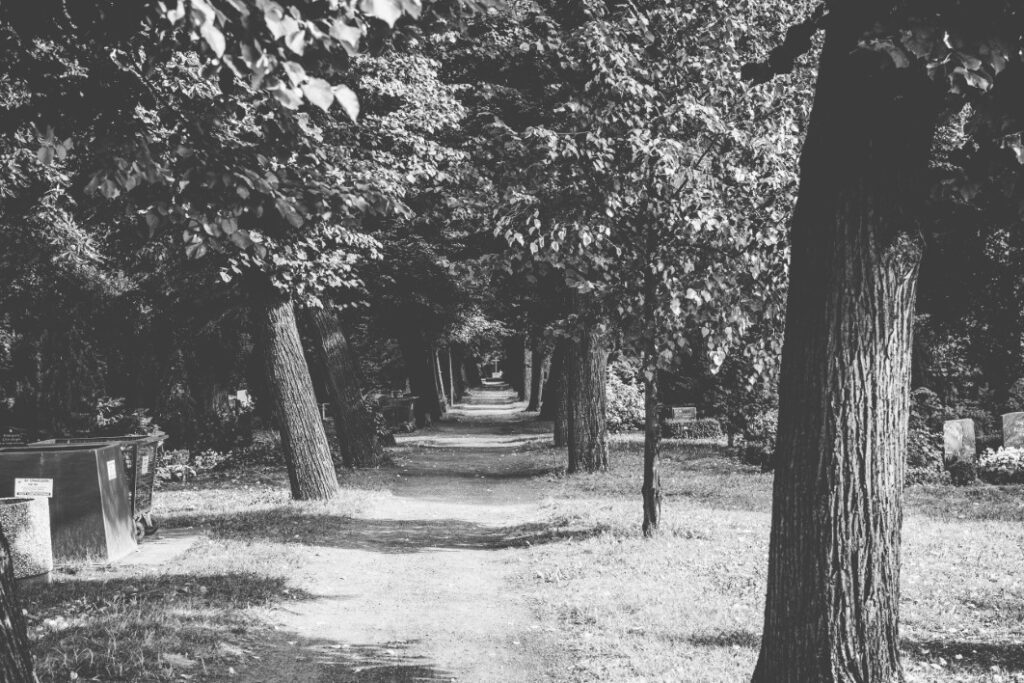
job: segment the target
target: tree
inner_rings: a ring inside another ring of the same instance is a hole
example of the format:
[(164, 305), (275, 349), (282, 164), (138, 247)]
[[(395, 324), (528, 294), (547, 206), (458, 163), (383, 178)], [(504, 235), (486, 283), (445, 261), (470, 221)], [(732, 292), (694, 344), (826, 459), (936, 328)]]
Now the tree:
[(821, 13), (790, 29), (785, 43), (762, 65), (745, 71), (757, 80), (792, 69), (794, 57), (809, 49), (816, 25), (827, 24), (813, 111), (801, 162), (801, 184), (791, 232), (791, 278), (780, 384), (780, 409), (764, 634), (754, 681), (901, 681), (898, 624), (902, 491), (909, 405), (910, 356), (916, 282), (921, 253), (921, 225), (933, 135), (948, 93), (970, 96), (984, 125), (1000, 103), (1000, 83), (1017, 83), (1020, 75), (1021, 10), (1012, 3), (842, 3), (831, 3), (826, 22)]

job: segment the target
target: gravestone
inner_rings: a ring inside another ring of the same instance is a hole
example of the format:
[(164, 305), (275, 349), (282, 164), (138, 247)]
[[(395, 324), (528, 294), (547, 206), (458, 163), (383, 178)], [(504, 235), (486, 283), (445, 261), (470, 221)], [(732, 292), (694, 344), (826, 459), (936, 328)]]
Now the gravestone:
[(15, 427), (2, 427), (0, 430), (0, 448), (5, 447), (22, 446), (28, 444), (27, 431), (23, 429)]
[(958, 461), (974, 462), (977, 457), (976, 442), (974, 422), (971, 418), (945, 421), (943, 430), (944, 442), (944, 460), (946, 464)]
[[(21, 579), (45, 575), (53, 570), (53, 556), (51, 540), (48, 499), (44, 497), (33, 497), (0, 498), (0, 527), (8, 541), (10, 549), (15, 579)], [(28, 491), (32, 494), (40, 491)]]
[(688, 421), (697, 419), (697, 410), (695, 406), (673, 406), (671, 409), (670, 419), (675, 420)]
[(1003, 443), (1004, 447), (1024, 448), (1024, 412), (1013, 412), (1002, 415), (1003, 439)]

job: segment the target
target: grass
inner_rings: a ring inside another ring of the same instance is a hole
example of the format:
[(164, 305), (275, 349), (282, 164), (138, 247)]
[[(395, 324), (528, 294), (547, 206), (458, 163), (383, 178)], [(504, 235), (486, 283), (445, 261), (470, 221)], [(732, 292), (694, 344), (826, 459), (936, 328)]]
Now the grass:
[[(662, 478), (667, 495), (663, 510), (665, 528), (660, 538), (645, 542), (638, 534), (642, 515), (639, 499), (642, 448), (626, 438), (612, 443), (612, 472), (563, 479), (547, 507), (563, 538), (573, 538), (572, 531), (601, 527), (604, 533), (531, 548), (517, 587), (529, 595), (543, 622), (560, 632), (565, 648), (556, 667), (565, 681), (749, 681), (759, 648), (770, 516), (771, 477), (724, 455), (718, 446), (666, 443)], [(908, 490), (904, 543), (902, 622), (904, 663), (909, 681), (1024, 681), (1024, 487), (915, 487)]]
[[(200, 529), (206, 538), (171, 566), (158, 568), (77, 566), (58, 574), (54, 584), (23, 587), (41, 681), (231, 681), (236, 665), (287, 645), (264, 618), (278, 601), (315, 599), (296, 590), (289, 579), (324, 544), (339, 543), (375, 552), (416, 552), (435, 549), (444, 537), (447, 552), (465, 546), (503, 550), (517, 569), (510, 589), (527, 601), (538, 618), (535, 636), (554, 681), (749, 681), (761, 635), (772, 477), (729, 457), (715, 444), (665, 443), (663, 531), (655, 540), (639, 538), (642, 444), (627, 438), (612, 441), (612, 472), (566, 477), (557, 472), (563, 455), (552, 449), (533, 448), (526, 480), (501, 469), (492, 486), (526, 486), (545, 492), (544, 523), (504, 530), (402, 525), (396, 530), (376, 528), (369, 519), (352, 524), (350, 518), (389, 490), (401, 470), (385, 469), (344, 476), (344, 496), (329, 504), (289, 502), (284, 472), (260, 468), (241, 474), (219, 474), (159, 490), (156, 515), (164, 525)], [(1024, 486), (920, 487), (908, 488), (904, 543), (902, 622), (904, 661), (909, 681), (1024, 682)], [(412, 448), (403, 448), (403, 458), (425, 457)]]
[(328, 504), (289, 502), (286, 474), (276, 469), (259, 469), (243, 473), (211, 475), (191, 483), (164, 486), (157, 494), (154, 514), (163, 526), (198, 528), (207, 536), (171, 566), (154, 568), (113, 565), (109, 567), (81, 565), (61, 569), (51, 584), (28, 584), (18, 589), (29, 620), (40, 681), (156, 681), (215, 680), (232, 677), (233, 666), (243, 658), (255, 656), (277, 637), (260, 617), (275, 601), (309, 598), (289, 586), (289, 578), (312, 550), (302, 542), (303, 519), (346, 519), (382, 491), (387, 472), (371, 471), (343, 475), (344, 495)]

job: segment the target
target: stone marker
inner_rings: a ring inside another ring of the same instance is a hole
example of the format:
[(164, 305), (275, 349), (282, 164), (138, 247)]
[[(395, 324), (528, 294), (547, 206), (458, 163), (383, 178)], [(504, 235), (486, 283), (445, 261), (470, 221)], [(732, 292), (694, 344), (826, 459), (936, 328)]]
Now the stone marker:
[(15, 579), (23, 579), (47, 574), (53, 570), (53, 556), (50, 533), (49, 500), (45, 498), (0, 498), (0, 528), (9, 543)]
[(1002, 415), (1003, 443), (1004, 447), (1008, 447), (1020, 448), (1024, 447), (1024, 412), (1013, 412)]
[(671, 409), (671, 419), (676, 420), (697, 420), (697, 410), (695, 406), (673, 406)]
[(944, 459), (946, 464), (959, 460), (970, 462), (975, 462), (977, 455), (974, 421), (972, 419), (946, 420), (943, 431), (944, 441)]

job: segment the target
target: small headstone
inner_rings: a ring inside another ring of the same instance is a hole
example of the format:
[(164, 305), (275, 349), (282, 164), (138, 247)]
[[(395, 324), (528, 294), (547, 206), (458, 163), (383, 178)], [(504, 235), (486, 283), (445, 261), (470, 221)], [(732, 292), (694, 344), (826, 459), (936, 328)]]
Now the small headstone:
[(1004, 447), (1008, 447), (1020, 448), (1024, 447), (1024, 412), (1013, 412), (1002, 415), (1003, 442)]
[(0, 527), (8, 541), (11, 555), (15, 578), (20, 579), (47, 574), (52, 571), (54, 566), (50, 532), (50, 520), (49, 503), (47, 497), (20, 498), (0, 498)]
[(975, 462), (977, 454), (974, 421), (970, 419), (946, 420), (943, 431), (944, 441), (944, 458), (946, 463), (959, 461)]
[(673, 406), (671, 409), (671, 419), (676, 420), (697, 420), (697, 410), (695, 406)]

